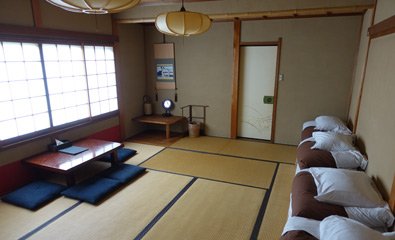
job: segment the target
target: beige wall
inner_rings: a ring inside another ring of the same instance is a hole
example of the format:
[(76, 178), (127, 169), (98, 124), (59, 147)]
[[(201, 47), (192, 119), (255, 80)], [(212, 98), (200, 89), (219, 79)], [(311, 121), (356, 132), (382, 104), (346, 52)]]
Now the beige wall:
[(376, 10), (375, 20), (374, 23), (377, 23), (382, 21), (394, 15), (395, 13), (395, 1), (393, 0), (378, 0), (378, 6)]
[[(359, 142), (366, 150), (369, 160), (369, 166), (366, 172), (377, 179), (383, 189), (389, 194), (395, 172), (395, 151), (393, 137), (395, 134), (395, 123), (393, 119), (395, 115), (395, 109), (394, 107), (395, 97), (394, 93), (395, 89), (395, 80), (394, 82), (395, 70), (394, 66), (395, 58), (395, 34), (391, 34), (380, 38), (374, 39), (371, 42), (365, 80), (364, 88), (362, 96), (359, 119), (356, 133), (359, 137)], [(395, 8), (392, 8), (392, 13), (388, 13), (388, 9), (383, 10), (383, 8), (388, 8), (388, 1), (379, 0), (377, 6), (376, 19), (384, 19), (381, 15), (390, 16), (395, 14)]]
[[(43, 27), (59, 29), (97, 33), (112, 33), (111, 22), (111, 17), (108, 15), (98, 17), (98, 28), (96, 28), (95, 20), (93, 16), (83, 16), (82, 14), (70, 13), (60, 9), (58, 9), (41, 0), (40, 3), (42, 13)], [(33, 26), (33, 20), (30, 1), (26, 0), (2, 0), (0, 3), (0, 23), (27, 26)], [(6, 150), (0, 150), (0, 166), (38, 153), (46, 150), (47, 145), (51, 142), (50, 136), (39, 140), (32, 141), (28, 143), (19, 145), (14, 148), (10, 148)], [(118, 117), (114, 117), (109, 119), (101, 121), (79, 128), (54, 135), (55, 138), (74, 140), (79, 139), (92, 134), (118, 125), (119, 121)]]

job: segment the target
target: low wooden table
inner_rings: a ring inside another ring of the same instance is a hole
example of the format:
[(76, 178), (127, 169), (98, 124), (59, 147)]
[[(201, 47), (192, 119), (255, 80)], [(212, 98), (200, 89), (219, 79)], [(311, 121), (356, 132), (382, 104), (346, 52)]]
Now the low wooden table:
[(89, 149), (81, 153), (74, 155), (64, 153), (60, 152), (48, 152), (41, 154), (35, 156), (24, 160), (27, 165), (49, 171), (65, 175), (67, 181), (67, 185), (70, 186), (75, 184), (74, 171), (79, 168), (83, 167), (85, 165), (89, 162), (100, 158), (108, 154), (112, 154), (112, 160), (111, 164), (113, 165), (117, 162), (118, 158), (117, 149), (123, 147), (123, 144), (115, 142), (106, 141), (93, 139), (83, 139), (72, 144), (75, 146), (88, 148)]
[(165, 125), (166, 127), (166, 137), (167, 139), (170, 138), (170, 126), (177, 123), (182, 121), (186, 121), (186, 118), (181, 116), (171, 116), (165, 117), (161, 115), (146, 115), (148, 116), (143, 116), (132, 119), (134, 120), (141, 123), (147, 123), (152, 124)]

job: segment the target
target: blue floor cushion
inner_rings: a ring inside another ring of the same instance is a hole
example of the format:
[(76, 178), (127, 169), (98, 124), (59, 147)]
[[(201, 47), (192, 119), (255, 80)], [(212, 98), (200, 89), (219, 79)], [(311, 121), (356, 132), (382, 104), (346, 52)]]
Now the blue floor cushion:
[(120, 181), (120, 182), (125, 183), (131, 180), (139, 175), (145, 171), (145, 168), (128, 164), (122, 164), (110, 168), (103, 173), (104, 177)]
[(64, 196), (93, 204), (95, 204), (102, 200), (105, 197), (118, 188), (121, 184), (121, 182), (113, 179), (105, 178), (93, 178), (78, 184), (70, 187), (61, 193)]
[(60, 192), (64, 190), (66, 187), (58, 184), (40, 180), (33, 182), (22, 187), (2, 197), (2, 201), (6, 202), (25, 208), (32, 210), (35, 210), (54, 199), (60, 196)]
[[(123, 162), (127, 160), (136, 154), (137, 152), (136, 150), (127, 148), (121, 148), (117, 150), (118, 154), (118, 160), (119, 162)], [(112, 160), (111, 154), (107, 154), (107, 155), (100, 159), (100, 160), (108, 162), (111, 162)]]

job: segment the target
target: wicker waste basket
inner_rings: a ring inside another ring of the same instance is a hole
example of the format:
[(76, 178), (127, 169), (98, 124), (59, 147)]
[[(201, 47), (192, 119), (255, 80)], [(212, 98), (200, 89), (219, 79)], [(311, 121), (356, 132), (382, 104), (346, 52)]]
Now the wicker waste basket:
[(200, 123), (198, 122), (190, 122), (188, 125), (189, 137), (199, 137), (200, 135)]

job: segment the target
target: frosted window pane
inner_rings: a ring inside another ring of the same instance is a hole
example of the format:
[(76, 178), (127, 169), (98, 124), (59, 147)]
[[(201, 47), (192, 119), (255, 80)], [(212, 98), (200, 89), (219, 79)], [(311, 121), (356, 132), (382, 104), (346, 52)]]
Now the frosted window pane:
[(48, 86), (48, 90), (50, 94), (62, 93), (62, 83), (60, 78), (50, 78), (47, 80)]
[(90, 75), (96, 74), (96, 65), (95, 61), (86, 61), (86, 64), (87, 74)]
[(99, 75), (97, 76), (98, 80), (98, 86), (101, 87), (107, 87), (107, 77), (104, 73), (103, 75)]
[(7, 62), (7, 68), (8, 76), (10, 81), (15, 80), (22, 80), (26, 79), (24, 63), (22, 62)]
[(107, 74), (108, 87), (109, 86), (115, 86), (116, 84), (116, 79), (115, 74)]
[(41, 63), (39, 62), (26, 62), (25, 64), (26, 74), (26, 78), (29, 79), (42, 79), (43, 77)]
[(20, 99), (22, 100), (17, 100), (13, 101), (13, 105), (14, 113), (16, 118), (25, 116), (32, 115), (32, 111), (29, 99)]
[(46, 98), (45, 96), (43, 97), (39, 97), (33, 98), (31, 99), (32, 113), (34, 114), (46, 112), (48, 111), (47, 106)]
[(23, 61), (24, 58), (23, 55), (22, 47), (20, 43), (10, 42), (3, 42), (3, 47), (6, 61)]
[(101, 101), (100, 103), (101, 113), (105, 113), (110, 111), (109, 105), (109, 101), (107, 100), (105, 101)]
[(43, 53), (45, 61), (57, 61), (58, 59), (58, 55), (56, 45), (52, 44), (43, 44)]
[(3, 47), (0, 41), (0, 61), (4, 61), (5, 59), (4, 58), (4, 54)]
[(28, 81), (16, 81), (10, 83), (12, 98), (14, 99), (18, 99), (25, 98), (29, 97)]
[(76, 92), (76, 97), (75, 95), (76, 101), (76, 105), (78, 105), (87, 104), (88, 102), (88, 96), (86, 92), (84, 91), (78, 91), (80, 92)]
[(18, 136), (17, 127), (16, 129), (16, 124), (15, 120), (12, 120), (8, 121), (0, 122), (0, 130), (1, 128), (0, 135), (0, 140), (2, 140)]
[(28, 43), (23, 43), (22, 45), (23, 49), (24, 59), (26, 61), (40, 61), (40, 54), (38, 46), (38, 44)]
[(85, 55), (85, 59), (88, 60), (95, 60), (95, 56), (94, 47), (92, 46), (85, 46), (84, 49)]
[(64, 111), (62, 110), (55, 110), (57, 111), (52, 111), (52, 115), (53, 125), (56, 126), (60, 125), (66, 122), (66, 119), (64, 115)]
[(108, 97), (111, 98), (116, 98), (117, 96), (117, 90), (115, 86), (111, 87), (109, 87), (108, 90)]
[(58, 56), (59, 60), (63, 61), (66, 60), (71, 60), (71, 53), (69, 45), (57, 45), (58, 52)]
[(72, 76), (73, 74), (73, 70), (72, 63), (70, 61), (66, 61), (64, 62), (60, 62), (60, 73), (62, 77), (68, 76)]
[(76, 104), (75, 93), (73, 92), (69, 92), (71, 93), (67, 93), (63, 94), (63, 99), (64, 105), (67, 109), (67, 107), (75, 106)]
[(86, 103), (85, 105), (78, 106), (77, 109), (78, 116), (81, 118), (79, 119), (88, 118), (90, 113), (89, 111), (89, 107)]
[(79, 76), (81, 77), (74, 77), (75, 89), (78, 90), (82, 90), (87, 89), (87, 85), (86, 80), (84, 76)]
[(62, 78), (62, 83), (63, 91), (66, 92), (70, 92), (75, 90), (74, 78), (70, 77), (68, 78)]
[(88, 76), (88, 83), (89, 89), (98, 88), (97, 75), (90, 75), (92, 76)]
[(77, 46), (73, 45), (70, 47), (71, 51), (71, 56), (72, 60), (83, 60), (84, 58), (83, 59), (83, 54), (82, 47), (81, 46)]
[(36, 131), (48, 128), (50, 127), (50, 125), (48, 113), (44, 113), (42, 114), (35, 115), (33, 116), (34, 120), (34, 124), (35, 128)]
[(11, 94), (10, 87), (8, 82), (4, 82), (6, 83), (0, 83), (0, 101), (6, 101), (11, 100)]
[(83, 61), (74, 61), (72, 62), (73, 76), (76, 76), (85, 75), (85, 66)]
[(96, 65), (97, 69), (96, 70), (98, 74), (101, 74), (106, 73), (106, 68), (105, 61), (96, 61)]
[(110, 107), (110, 111), (114, 111), (118, 109), (118, 103), (117, 99), (110, 99), (109, 101)]
[(51, 109), (54, 110), (64, 108), (63, 97), (63, 95), (61, 94), (57, 94), (55, 95), (51, 95), (50, 98)]
[(60, 77), (60, 67), (58, 62), (45, 62), (45, 69), (47, 78)]
[(115, 68), (114, 61), (106, 61), (106, 72), (109, 73), (113, 73), (115, 72)]
[(92, 103), (94, 102), (98, 102), (99, 100), (99, 93), (98, 89), (93, 89), (89, 91), (90, 102)]
[(25, 117), (16, 119), (17, 124), (18, 134), (21, 135), (33, 132), (35, 131), (34, 122), (34, 120), (32, 116), (29, 116)]
[(45, 89), (44, 82), (41, 80), (32, 80), (28, 81), (30, 97), (43, 96), (45, 96)]
[(91, 114), (92, 116), (96, 116), (100, 114), (101, 113), (100, 110), (100, 103), (94, 103), (92, 104), (91, 105)]
[[(7, 102), (0, 102), (0, 121), (8, 120), (14, 118), (14, 116), (13, 105), (11, 101)], [(2, 129), (1, 130), (2, 132)]]
[(104, 47), (100, 46), (96, 46), (95, 49), (96, 60), (105, 60), (105, 56)]
[(7, 71), (6, 64), (1, 62), (0, 63), (0, 82), (8, 81)]
[(114, 59), (114, 57), (113, 48), (111, 47), (105, 47), (105, 51), (106, 59), (111, 60), (109, 59)]
[(108, 89), (106, 88), (99, 88), (99, 92), (100, 100), (107, 100), (108, 98)]

